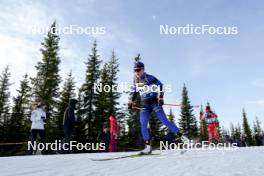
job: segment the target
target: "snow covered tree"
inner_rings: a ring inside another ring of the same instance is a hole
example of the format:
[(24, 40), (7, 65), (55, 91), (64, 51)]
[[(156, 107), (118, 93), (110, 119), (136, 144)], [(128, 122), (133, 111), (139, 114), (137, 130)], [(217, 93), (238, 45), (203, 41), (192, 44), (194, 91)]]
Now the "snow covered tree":
[(11, 84), (10, 83), (10, 77), (11, 75), (9, 71), (9, 67), (7, 66), (3, 71), (1, 75), (0, 76), (0, 141), (6, 140), (7, 124), (8, 120), (10, 117), (10, 93), (9, 88)]
[(252, 135), (252, 131), (250, 127), (248, 122), (247, 117), (245, 110), (244, 108), (242, 113), (243, 119), (243, 133), (245, 137), (246, 144), (249, 146), (253, 145), (254, 143)]
[(181, 130), (181, 132), (187, 136), (188, 138), (192, 138), (197, 137), (198, 133), (197, 121), (196, 120), (193, 114), (193, 108), (190, 103), (190, 101), (188, 95), (188, 91), (185, 85), (186, 84), (184, 84), (182, 92), (182, 102), (180, 118), (179, 123)]

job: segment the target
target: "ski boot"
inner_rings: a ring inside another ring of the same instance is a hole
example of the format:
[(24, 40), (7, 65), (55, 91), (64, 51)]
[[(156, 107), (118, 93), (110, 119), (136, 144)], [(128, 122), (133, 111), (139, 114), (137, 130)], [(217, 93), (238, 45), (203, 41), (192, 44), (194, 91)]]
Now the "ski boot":
[(178, 133), (178, 139), (179, 137), (181, 141), (185, 144), (189, 146), (190, 144), (190, 140), (185, 136), (181, 133)]
[(146, 141), (145, 145), (145, 149), (140, 152), (139, 155), (147, 155), (152, 153), (151, 141), (150, 143), (150, 141)]

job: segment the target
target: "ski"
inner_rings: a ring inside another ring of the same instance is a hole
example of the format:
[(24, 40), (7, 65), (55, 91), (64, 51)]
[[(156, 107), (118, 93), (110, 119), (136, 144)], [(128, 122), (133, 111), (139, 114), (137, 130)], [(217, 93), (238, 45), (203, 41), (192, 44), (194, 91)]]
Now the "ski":
[(161, 154), (133, 154), (131, 155), (122, 156), (116, 157), (102, 158), (97, 159), (95, 158), (91, 158), (92, 161), (105, 161), (114, 160), (128, 158), (136, 158), (148, 156), (156, 156)]
[(185, 149), (181, 151), (180, 152), (181, 155), (185, 154), (188, 150), (189, 149)]

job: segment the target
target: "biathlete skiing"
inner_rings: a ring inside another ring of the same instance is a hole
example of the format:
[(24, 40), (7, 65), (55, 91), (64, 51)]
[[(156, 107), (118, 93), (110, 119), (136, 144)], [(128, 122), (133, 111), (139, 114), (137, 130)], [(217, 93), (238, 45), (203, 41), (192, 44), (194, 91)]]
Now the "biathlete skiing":
[(209, 143), (218, 143), (218, 135), (219, 137), (218, 133), (219, 123), (217, 114), (212, 111), (209, 105), (206, 106), (206, 111), (205, 118), (208, 125), (207, 124), (208, 128), (208, 139)]
[[(174, 133), (185, 143), (189, 142), (188, 138), (182, 135), (178, 127), (173, 123), (168, 120), (162, 106), (164, 103), (164, 98), (163, 100), (164, 95), (163, 84), (155, 77), (146, 73), (145, 68), (143, 62), (137, 61), (134, 66), (134, 85), (132, 91), (131, 96), (128, 103), (128, 109), (132, 109), (135, 104), (135, 100), (139, 92), (140, 96), (140, 115), (141, 133), (143, 138), (145, 142), (145, 149), (140, 152), (141, 155), (147, 154), (151, 154), (152, 150), (150, 133), (148, 128), (148, 124), (150, 119), (150, 116), (153, 111), (156, 113), (158, 119)], [(159, 89), (155, 90), (155, 87)]]

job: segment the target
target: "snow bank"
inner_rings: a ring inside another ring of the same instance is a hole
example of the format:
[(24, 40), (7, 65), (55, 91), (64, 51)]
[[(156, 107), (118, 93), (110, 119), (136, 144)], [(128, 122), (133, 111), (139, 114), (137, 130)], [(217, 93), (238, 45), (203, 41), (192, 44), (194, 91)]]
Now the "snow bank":
[[(4, 157), (0, 158), (1, 167), (0, 168), (0, 176), (7, 176), (35, 175), (42, 176), (71, 176), (75, 175), (86, 176), (178, 176), (243, 176), (264, 176), (264, 147), (250, 147), (248, 148), (240, 148), (235, 151), (220, 151), (216, 150), (210, 151), (209, 149), (204, 151), (190, 150), (181, 155), (179, 151), (162, 151), (161, 155), (149, 156), (138, 158), (129, 158), (107, 161), (91, 161), (91, 158), (105, 158), (123, 156), (134, 153), (107, 153), (85, 154), (55, 155)], [(155, 151), (155, 153), (160, 153), (160, 151)]]

